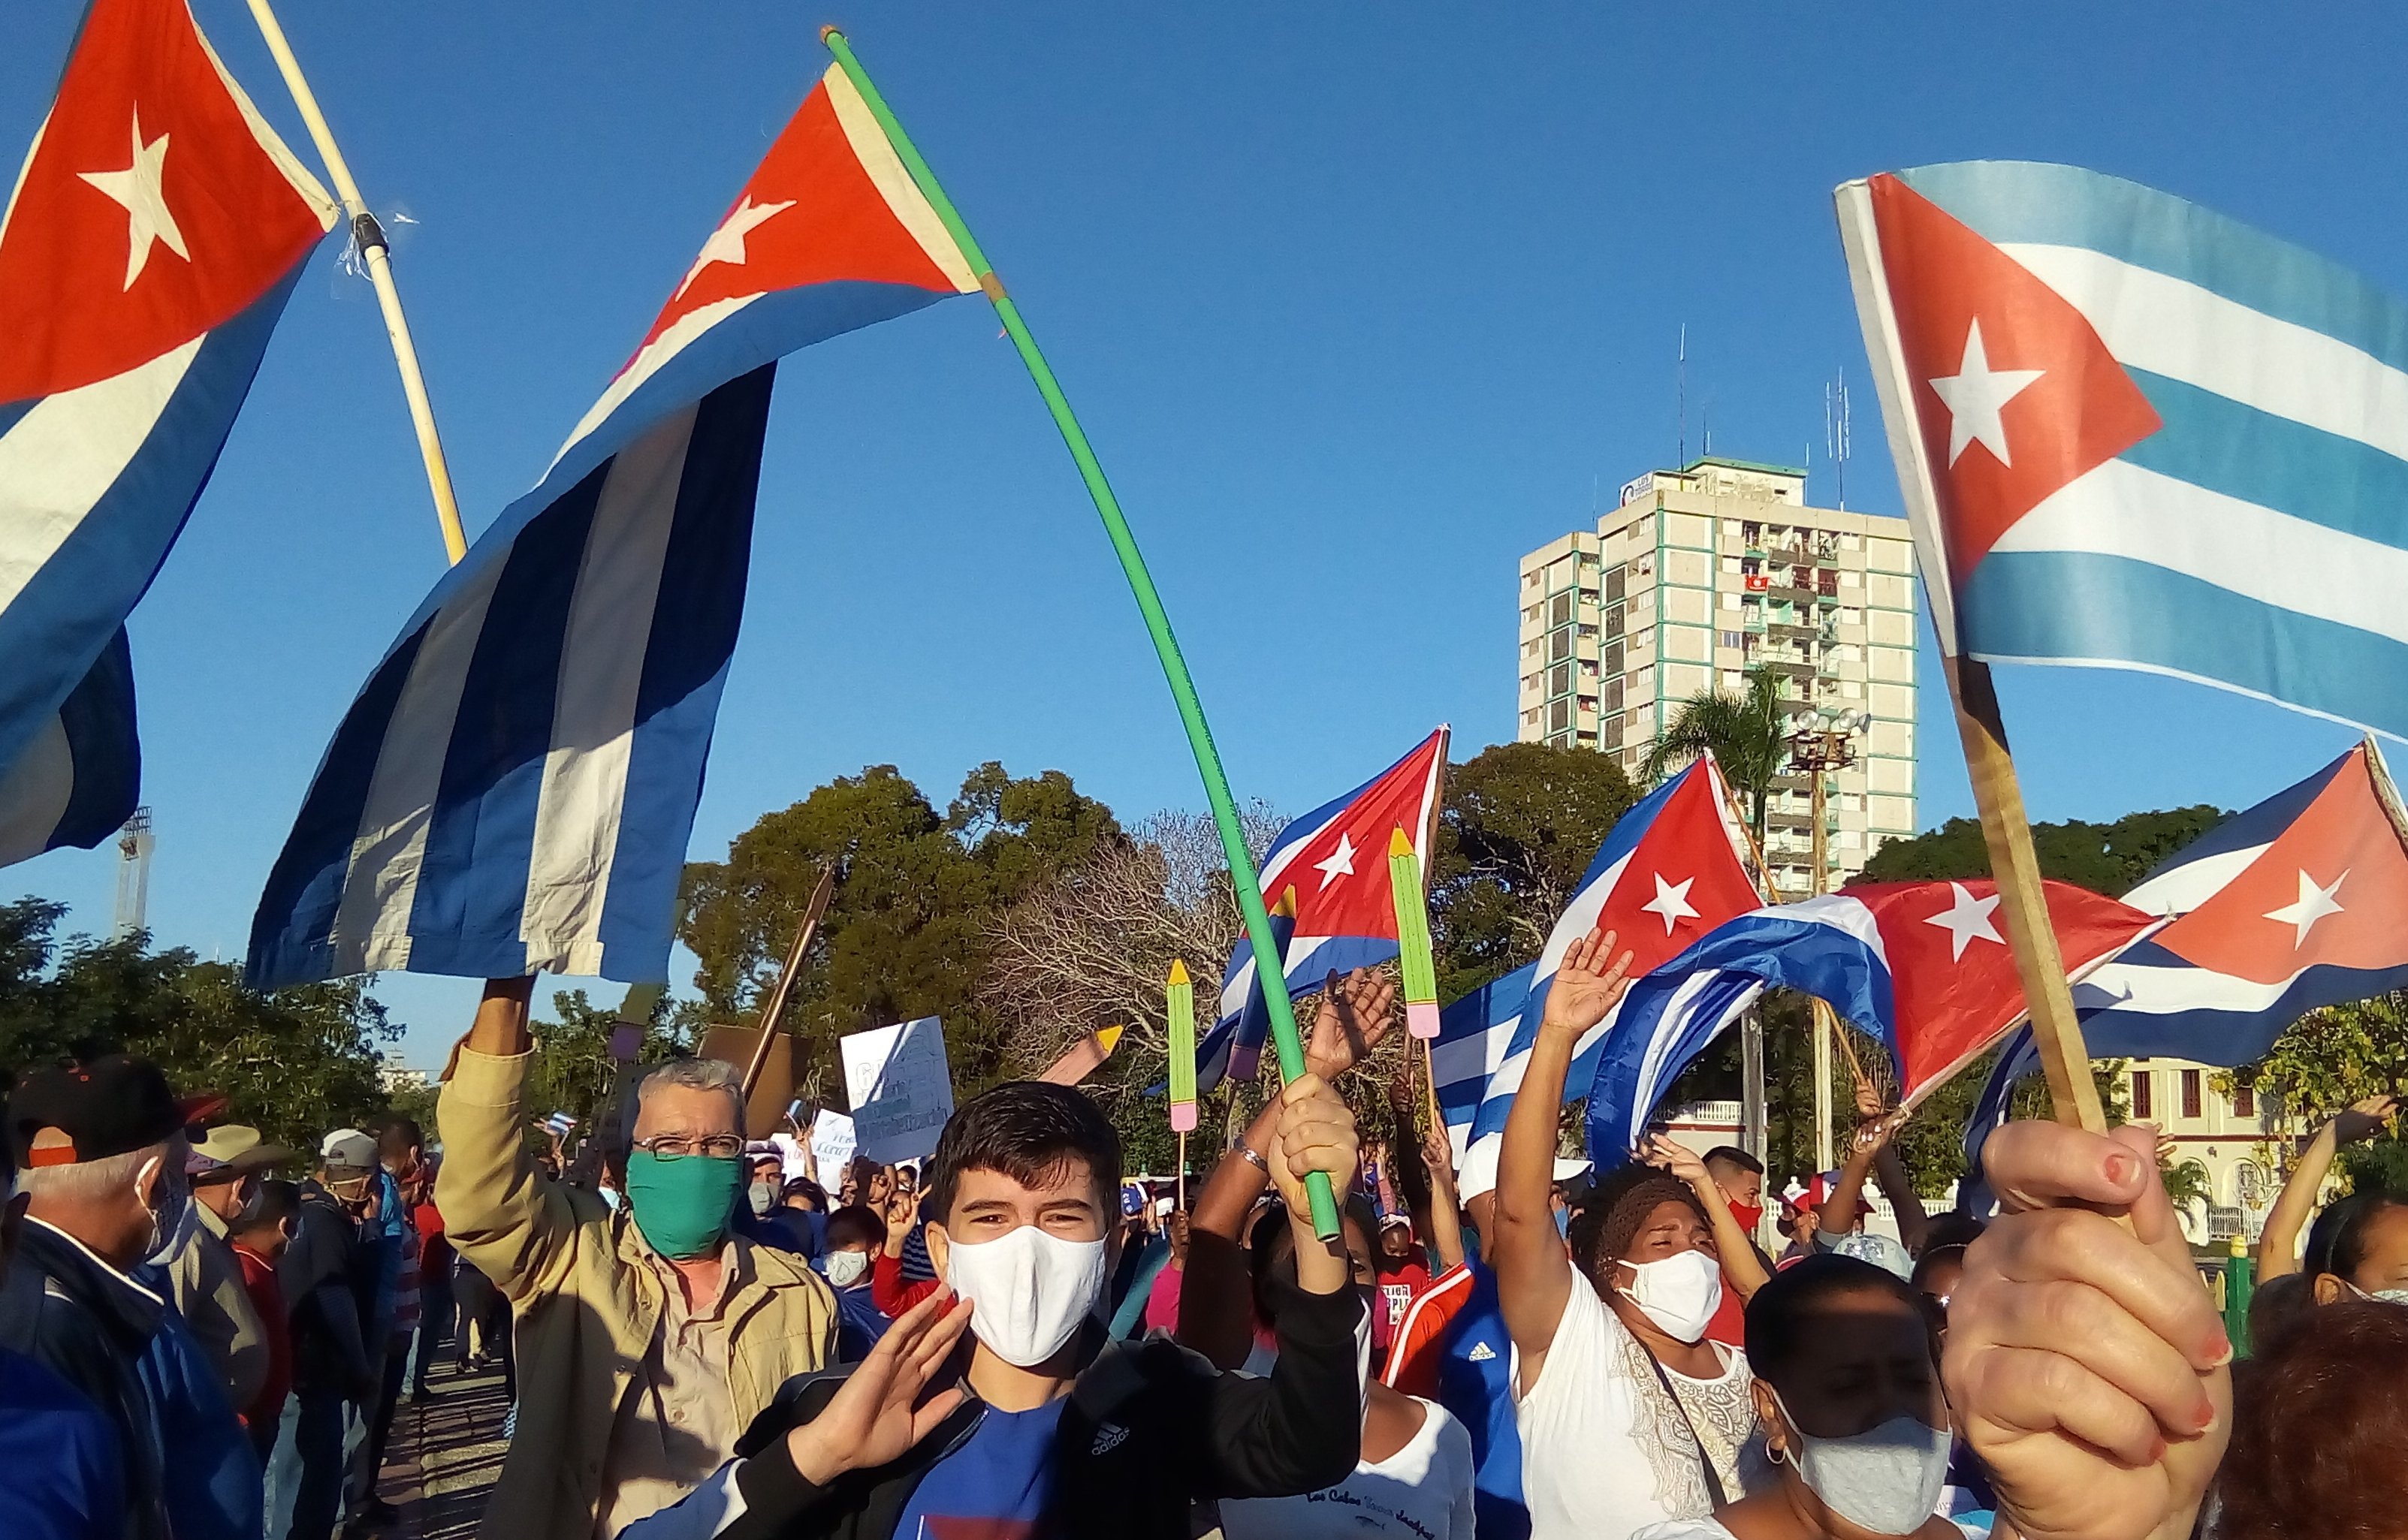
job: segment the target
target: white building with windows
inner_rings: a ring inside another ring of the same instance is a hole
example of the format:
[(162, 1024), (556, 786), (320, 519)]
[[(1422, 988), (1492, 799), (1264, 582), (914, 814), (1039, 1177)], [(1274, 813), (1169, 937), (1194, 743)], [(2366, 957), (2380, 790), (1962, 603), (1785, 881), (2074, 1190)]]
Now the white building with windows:
[[(1912, 544), (1903, 520), (1806, 506), (1803, 470), (1711, 457), (1634, 478), (1593, 531), (1573, 531), (1520, 560), (1517, 738), (1610, 752), (1635, 775), (1663, 729), (1688, 698), (1713, 685), (1742, 689), (1745, 670), (1766, 664), (1784, 676), (1784, 705), (1802, 723), (1821, 707), (1865, 714), (1856, 764), (1827, 778), (1829, 886), (1843, 884), (1885, 840), (1915, 833), (1917, 584)], [(1766, 860), (1784, 897), (1811, 891), (1811, 780), (1800, 775), (1783, 777), (1768, 806)]]

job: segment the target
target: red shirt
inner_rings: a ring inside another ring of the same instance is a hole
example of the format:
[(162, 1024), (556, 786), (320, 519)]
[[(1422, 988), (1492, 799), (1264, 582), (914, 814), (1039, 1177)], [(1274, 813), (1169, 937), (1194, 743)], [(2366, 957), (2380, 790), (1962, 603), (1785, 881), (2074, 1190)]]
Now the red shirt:
[(438, 1286), (450, 1277), (452, 1249), (448, 1240), (442, 1217), (432, 1199), (431, 1194), (413, 1208), (412, 1214), (421, 1240), (420, 1267), (422, 1286), (431, 1282)]
[(268, 1348), (268, 1370), (258, 1398), (239, 1414), (248, 1427), (274, 1427), (278, 1421), (292, 1383), (292, 1347), (285, 1305), (273, 1263), (236, 1242), (232, 1248), (241, 1268), (246, 1293), (260, 1319)]
[(903, 1277), (903, 1260), (899, 1255), (889, 1256), (882, 1248), (873, 1261), (870, 1284), (872, 1303), (891, 1319), (896, 1319), (939, 1288), (939, 1279), (906, 1282)]
[(1375, 1348), (1390, 1348), (1413, 1299), (1431, 1285), (1432, 1278), (1427, 1267), (1418, 1260), (1393, 1263), (1383, 1258), (1377, 1271), (1377, 1283), (1383, 1306), (1373, 1319), (1373, 1337)]

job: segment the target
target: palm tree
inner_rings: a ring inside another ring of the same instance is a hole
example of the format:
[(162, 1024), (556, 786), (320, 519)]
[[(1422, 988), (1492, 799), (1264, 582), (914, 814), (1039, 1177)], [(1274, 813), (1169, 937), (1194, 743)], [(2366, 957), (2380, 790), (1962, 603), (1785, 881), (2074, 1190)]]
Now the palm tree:
[(1786, 764), (1788, 726), (1781, 706), (1780, 689), (1785, 676), (1761, 664), (1747, 672), (1742, 692), (1711, 687), (1691, 696), (1675, 713), (1643, 762), (1642, 773), (1652, 783), (1711, 750), (1729, 784), (1748, 799), (1753, 829), (1760, 847), (1765, 837), (1767, 803), (1774, 780)]

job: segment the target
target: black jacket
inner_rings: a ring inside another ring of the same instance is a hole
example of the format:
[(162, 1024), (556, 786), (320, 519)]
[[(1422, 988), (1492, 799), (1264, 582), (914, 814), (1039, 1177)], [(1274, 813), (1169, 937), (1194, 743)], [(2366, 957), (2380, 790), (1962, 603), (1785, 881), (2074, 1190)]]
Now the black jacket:
[(0, 1345), (36, 1360), (89, 1398), (115, 1427), (120, 1440), (128, 1540), (166, 1540), (168, 1524), (163, 1494), (163, 1456), (158, 1412), (136, 1365), (169, 1307), (161, 1298), (111, 1269), (63, 1233), (30, 1218), (20, 1226), (17, 1249), (0, 1283)]
[[(1362, 1399), (1355, 1336), (1365, 1305), (1352, 1289), (1321, 1297), (1292, 1290), (1279, 1302), (1279, 1361), (1268, 1378), (1226, 1374), (1163, 1335), (1134, 1342), (1106, 1342), (1100, 1328), (1088, 1331), (1089, 1361), (1075, 1383), (1056, 1433), (1053, 1506), (1038, 1533), (1068, 1540), (1188, 1540), (1190, 1503), (1200, 1498), (1288, 1496), (1333, 1486), (1352, 1473), (1359, 1457)], [(788, 1459), (783, 1434), (824, 1408), (850, 1369), (838, 1369), (789, 1381), (739, 1440), (736, 1481), (747, 1508), (715, 1540), (890, 1540), (914, 1490), (930, 1468), (970, 1437), (985, 1408), (973, 1397), (903, 1457), (885, 1466), (848, 1473), (823, 1489), (804, 1477)]]

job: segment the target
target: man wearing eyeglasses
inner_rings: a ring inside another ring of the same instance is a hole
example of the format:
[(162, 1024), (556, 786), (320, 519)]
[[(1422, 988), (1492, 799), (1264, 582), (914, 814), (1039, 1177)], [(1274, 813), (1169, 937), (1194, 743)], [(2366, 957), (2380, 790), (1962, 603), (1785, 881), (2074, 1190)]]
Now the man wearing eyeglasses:
[(445, 1153), (435, 1191), (453, 1247), (499, 1288), (514, 1308), (520, 1403), (517, 1431), (485, 1514), (481, 1533), (519, 1540), (591, 1540), (676, 1502), (731, 1457), (737, 1438), (790, 1376), (819, 1370), (830, 1357), (837, 1314), (833, 1293), (800, 1258), (752, 1244), (729, 1230), (743, 1182), (744, 1111), (739, 1076), (718, 1061), (682, 1060), (654, 1066), (633, 1081), (630, 1106), (603, 1120), (605, 1159), (625, 1199), (615, 1210), (595, 1192), (542, 1176), (526, 1147), (530, 978), (489, 981), (476, 1021), (452, 1056), (437, 1114)]

